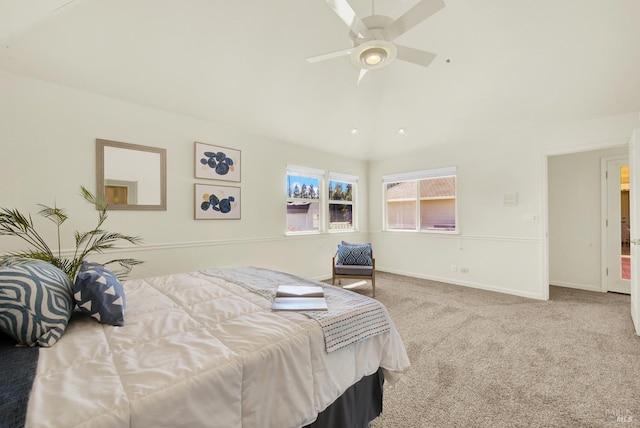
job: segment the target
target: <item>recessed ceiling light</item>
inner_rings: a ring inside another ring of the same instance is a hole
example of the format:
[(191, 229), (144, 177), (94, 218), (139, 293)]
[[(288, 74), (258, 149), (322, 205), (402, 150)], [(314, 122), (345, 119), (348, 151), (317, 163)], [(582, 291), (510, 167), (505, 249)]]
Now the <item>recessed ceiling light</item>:
[(352, 128), (350, 132), (351, 132), (352, 135), (354, 135), (358, 134), (359, 131), (358, 128)]
[(406, 134), (406, 130), (403, 128), (399, 128), (398, 130), (398, 134), (400, 135), (404, 135)]

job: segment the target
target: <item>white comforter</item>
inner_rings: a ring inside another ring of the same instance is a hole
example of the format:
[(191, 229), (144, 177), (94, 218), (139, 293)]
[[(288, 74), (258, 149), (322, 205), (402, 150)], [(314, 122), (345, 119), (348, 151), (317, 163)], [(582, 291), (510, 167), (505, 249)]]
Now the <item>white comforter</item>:
[(53, 348), (41, 348), (36, 377), (29, 402), (26, 427), (244, 427), (296, 427), (311, 423), (317, 415), (360, 378), (384, 367), (386, 380), (391, 382), (410, 365), (403, 343), (393, 325), (391, 330), (330, 353), (325, 352), (323, 332), (316, 321), (296, 312), (271, 312), (269, 301), (264, 297), (234, 283), (198, 272), (127, 281), (124, 285), (127, 307), (125, 327), (103, 326), (90, 317), (74, 317), (60, 341)]

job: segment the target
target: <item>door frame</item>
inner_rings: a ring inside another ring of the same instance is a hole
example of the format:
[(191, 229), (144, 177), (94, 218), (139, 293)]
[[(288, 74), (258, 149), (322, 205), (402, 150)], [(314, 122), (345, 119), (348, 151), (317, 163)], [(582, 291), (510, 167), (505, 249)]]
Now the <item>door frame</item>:
[(640, 224), (640, 180), (636, 183), (635, 177), (640, 178), (640, 162), (636, 161), (640, 154), (639, 145), (640, 147), (640, 128), (633, 131), (629, 144), (630, 188), (630, 203), (631, 247), (631, 316), (635, 329), (636, 334), (640, 336), (640, 305), (638, 301), (640, 297), (640, 277), (638, 279), (640, 262), (638, 255), (638, 247), (637, 243)]
[[(542, 299), (549, 300), (550, 279), (549, 276), (549, 232), (548, 228), (549, 220), (549, 178), (548, 173), (550, 157), (598, 150), (629, 147), (629, 140), (619, 139), (616, 140), (591, 144), (587, 144), (546, 151), (542, 153), (541, 165), (542, 167), (542, 196), (541, 224), (540, 233), (542, 245), (541, 246), (541, 273), (540, 294)], [(632, 302), (635, 291), (632, 284)], [(640, 312), (638, 316), (638, 324), (640, 327)], [(634, 274), (632, 269), (632, 279)], [(640, 304), (638, 310), (640, 311)]]
[(621, 155), (609, 156), (601, 158), (601, 289), (603, 293), (609, 291), (608, 286), (608, 277), (606, 269), (609, 267), (609, 250), (608, 246), (609, 234), (609, 228), (605, 221), (608, 219), (608, 198), (609, 194), (608, 187), (608, 180), (606, 176), (609, 161), (626, 160), (628, 165), (630, 165), (630, 158), (629, 153), (625, 155)]

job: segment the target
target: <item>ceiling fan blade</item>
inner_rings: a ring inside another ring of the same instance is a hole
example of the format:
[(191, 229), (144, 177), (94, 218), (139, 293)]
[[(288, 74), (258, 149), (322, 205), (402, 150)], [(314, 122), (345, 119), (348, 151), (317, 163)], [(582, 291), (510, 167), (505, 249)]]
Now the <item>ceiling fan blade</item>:
[(445, 7), (445, 4), (443, 0), (422, 0), (388, 26), (382, 32), (386, 40), (393, 40), (407, 31), (417, 25)]
[(358, 75), (357, 85), (359, 85), (369, 70), (367, 69), (360, 69), (359, 76)]
[(397, 54), (396, 58), (405, 61), (409, 62), (426, 67), (435, 59), (437, 55), (433, 53), (404, 46), (395, 44), (395, 46), (397, 49)]
[(368, 29), (356, 14), (352, 7), (350, 5), (347, 0), (326, 0), (329, 5), (343, 22), (349, 27), (352, 39), (359, 38), (365, 38), (367, 35)]
[(353, 52), (354, 48), (350, 48), (337, 51), (327, 53), (307, 58), (306, 59), (307, 62), (312, 63), (318, 62), (338, 57), (343, 56), (349, 55)]

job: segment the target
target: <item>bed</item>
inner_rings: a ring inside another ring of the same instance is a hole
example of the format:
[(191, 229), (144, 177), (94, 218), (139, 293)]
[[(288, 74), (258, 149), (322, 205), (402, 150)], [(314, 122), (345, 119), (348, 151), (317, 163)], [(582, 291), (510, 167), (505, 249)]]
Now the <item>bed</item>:
[[(381, 411), (382, 381), (394, 383), (410, 366), (403, 343), (384, 306), (372, 299), (339, 288), (285, 273), (253, 267), (234, 267), (131, 280), (123, 284), (126, 301), (126, 321), (123, 327), (104, 325), (81, 313), (74, 313), (63, 334), (54, 346), (40, 349), (25, 416), (25, 427), (243, 427), (364, 426)], [(282, 285), (322, 285), (330, 311), (319, 312), (272, 311), (271, 306), (277, 286)]]

